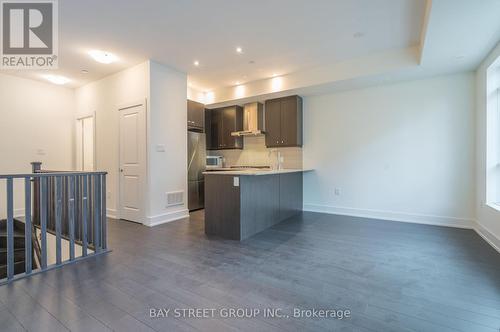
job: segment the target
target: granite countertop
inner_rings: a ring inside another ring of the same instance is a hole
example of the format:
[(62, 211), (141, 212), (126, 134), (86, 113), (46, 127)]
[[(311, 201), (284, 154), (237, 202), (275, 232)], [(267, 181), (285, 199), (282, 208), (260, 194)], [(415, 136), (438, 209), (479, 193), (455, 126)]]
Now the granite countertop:
[(232, 169), (222, 168), (220, 169), (203, 172), (203, 174), (208, 175), (245, 175), (249, 176), (264, 175), (282, 174), (286, 173), (305, 172), (312, 171), (312, 169), (280, 169), (282, 170), (274, 169), (244, 169), (246, 170), (238, 169), (236, 170)]

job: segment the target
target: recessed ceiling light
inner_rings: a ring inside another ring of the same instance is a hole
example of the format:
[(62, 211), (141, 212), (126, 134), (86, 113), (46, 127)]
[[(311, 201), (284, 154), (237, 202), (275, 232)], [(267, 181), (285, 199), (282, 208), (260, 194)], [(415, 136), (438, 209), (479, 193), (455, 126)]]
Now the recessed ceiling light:
[(199, 64), (199, 61), (196, 60), (193, 62), (194, 66), (199, 66), (200, 62)]
[(96, 61), (100, 63), (106, 64), (110, 64), (114, 62), (118, 61), (118, 57), (111, 53), (105, 51), (99, 50), (93, 50), (88, 52), (89, 55)]
[(242, 83), (240, 81), (236, 81), (235, 84), (235, 85), (239, 85)]
[(44, 78), (52, 83), (59, 85), (63, 85), (71, 81), (71, 80), (63, 76), (55, 75), (43, 75)]
[(362, 32), (357, 32), (353, 34), (353, 37), (356, 38), (360, 38), (364, 37), (365, 34)]
[(277, 77), (279, 75), (275, 73), (274, 74), (273, 72), (272, 77)]
[(456, 55), (454, 58), (457, 60), (461, 60), (465, 58), (465, 55)]
[(241, 47), (237, 47), (236, 50), (236, 52), (240, 54), (243, 53), (243, 49)]

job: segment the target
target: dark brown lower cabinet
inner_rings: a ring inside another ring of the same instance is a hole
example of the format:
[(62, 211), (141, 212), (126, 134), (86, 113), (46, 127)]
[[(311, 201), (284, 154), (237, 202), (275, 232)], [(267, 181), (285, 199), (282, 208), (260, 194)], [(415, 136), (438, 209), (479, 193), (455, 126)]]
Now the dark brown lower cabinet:
[(205, 234), (213, 235), (232, 240), (244, 240), (284, 220), (299, 214), (302, 210), (303, 198), (302, 182), (303, 172), (286, 173), (263, 175), (245, 175), (209, 174), (205, 176)]

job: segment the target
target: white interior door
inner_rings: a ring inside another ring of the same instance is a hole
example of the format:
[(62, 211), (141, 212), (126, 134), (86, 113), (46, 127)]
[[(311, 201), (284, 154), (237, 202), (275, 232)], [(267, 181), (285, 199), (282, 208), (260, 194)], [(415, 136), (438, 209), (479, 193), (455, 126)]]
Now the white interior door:
[(94, 117), (89, 117), (84, 119), (83, 120), (83, 139), (82, 137), (83, 143), (83, 171), (94, 171)]
[(142, 223), (144, 216), (144, 199), (143, 194), (146, 175), (146, 129), (145, 108), (143, 104), (131, 107), (120, 109), (120, 218), (128, 220)]
[(78, 119), (76, 123), (76, 169), (79, 171), (83, 171), (83, 119)]
[(83, 118), (77, 120), (76, 129), (76, 143), (77, 147), (76, 152), (76, 156), (77, 170), (82, 171), (94, 171), (94, 134), (95, 136), (94, 127), (94, 116)]

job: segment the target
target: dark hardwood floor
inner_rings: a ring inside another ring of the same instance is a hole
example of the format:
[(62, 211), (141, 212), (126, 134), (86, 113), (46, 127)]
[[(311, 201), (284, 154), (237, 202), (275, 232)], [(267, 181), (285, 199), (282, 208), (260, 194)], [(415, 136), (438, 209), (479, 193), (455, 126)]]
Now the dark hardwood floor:
[[(471, 230), (457, 229), (311, 213), (289, 219), (241, 243), (204, 236), (203, 212), (196, 212), (191, 218), (151, 228), (128, 222), (111, 220), (109, 224), (109, 243), (112, 253), (0, 287), (0, 330), (63, 331), (153, 331), (385, 331), (500, 331), (500, 255)], [(267, 318), (260, 315), (254, 319), (162, 318), (149, 318), (150, 308), (282, 308), (285, 314), (293, 308), (310, 309), (349, 309), (352, 317), (340, 320), (319, 318)]]

